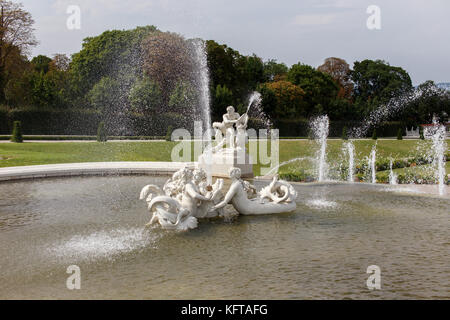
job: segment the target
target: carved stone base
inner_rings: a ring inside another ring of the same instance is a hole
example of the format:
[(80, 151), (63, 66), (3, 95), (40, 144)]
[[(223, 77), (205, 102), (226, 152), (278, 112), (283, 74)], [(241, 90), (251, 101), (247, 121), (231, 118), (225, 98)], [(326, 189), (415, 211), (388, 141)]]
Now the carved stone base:
[(220, 152), (209, 155), (211, 157), (211, 161), (207, 160), (208, 154), (202, 154), (198, 159), (198, 167), (204, 170), (209, 173), (209, 171), (213, 177), (229, 178), (229, 169), (233, 167), (241, 169), (241, 178), (253, 178), (253, 162), (251, 156), (246, 153), (242, 152), (238, 150), (228, 149), (224, 149)]

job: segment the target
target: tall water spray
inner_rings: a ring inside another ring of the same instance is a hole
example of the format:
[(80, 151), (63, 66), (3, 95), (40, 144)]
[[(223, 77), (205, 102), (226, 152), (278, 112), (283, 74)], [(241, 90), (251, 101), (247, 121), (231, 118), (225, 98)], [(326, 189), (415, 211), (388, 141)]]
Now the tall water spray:
[(199, 94), (199, 101), (201, 109), (202, 116), (202, 120), (205, 131), (211, 130), (210, 127), (212, 123), (211, 122), (210, 94), (209, 85), (210, 78), (209, 77), (209, 70), (207, 62), (206, 43), (202, 40), (196, 40), (193, 42), (194, 50), (195, 62), (198, 69), (197, 75), (197, 79)]
[(394, 160), (390, 159), (390, 167), (389, 180), (389, 184), (392, 185), (396, 185), (398, 184), (398, 180), (397, 176), (393, 171), (393, 161)]
[(427, 134), (431, 134), (432, 145), (433, 159), (433, 165), (435, 169), (435, 176), (438, 180), (438, 184), (439, 194), (443, 195), (445, 191), (444, 178), (445, 180), (445, 152), (447, 148), (445, 140), (446, 136), (445, 126), (439, 124), (435, 117), (433, 120), (433, 126), (431, 130), (432, 131)]
[(205, 150), (206, 156), (206, 161), (207, 165), (206, 170), (208, 184), (212, 184), (211, 164), (212, 160), (212, 129), (210, 101), (209, 79), (209, 70), (207, 62), (206, 44), (205, 41), (198, 39), (193, 42), (195, 62), (197, 67), (197, 84), (199, 92), (199, 101), (201, 110), (204, 133), (202, 138), (206, 146)]
[(315, 118), (311, 123), (311, 128), (314, 134), (316, 142), (318, 143), (320, 147), (316, 159), (318, 170), (318, 180), (319, 182), (323, 181), (327, 179), (328, 166), (326, 158), (327, 139), (329, 132), (329, 119), (327, 115), (326, 115)]
[(355, 166), (354, 161), (354, 157), (355, 149), (354, 144), (352, 140), (349, 141), (345, 143), (345, 149), (347, 150), (348, 154), (349, 163), (348, 168), (348, 182), (354, 182), (353, 178), (354, 174), (354, 170)]

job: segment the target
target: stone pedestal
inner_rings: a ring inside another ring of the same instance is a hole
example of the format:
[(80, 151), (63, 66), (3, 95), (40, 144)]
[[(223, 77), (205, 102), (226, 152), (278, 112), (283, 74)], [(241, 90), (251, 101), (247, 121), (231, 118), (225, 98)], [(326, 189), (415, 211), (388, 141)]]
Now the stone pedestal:
[[(203, 154), (199, 157), (198, 162), (198, 167), (203, 169), (214, 177), (229, 178), (229, 169), (232, 167), (241, 168), (241, 178), (253, 178), (253, 162), (251, 156), (241, 150), (233, 149), (224, 149), (217, 153), (207, 154)], [(208, 159), (210, 156), (211, 160), (209, 162)]]

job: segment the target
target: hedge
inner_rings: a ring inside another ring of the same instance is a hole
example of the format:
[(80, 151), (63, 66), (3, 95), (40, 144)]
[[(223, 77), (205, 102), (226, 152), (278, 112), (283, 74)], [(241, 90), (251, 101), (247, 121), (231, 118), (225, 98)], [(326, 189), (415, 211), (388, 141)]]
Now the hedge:
[[(273, 119), (274, 128), (278, 128), (280, 131), (280, 136), (285, 137), (298, 137), (300, 136), (305, 137), (309, 135), (310, 125), (308, 120), (304, 119)], [(347, 127), (349, 131), (353, 128), (361, 126), (361, 122), (353, 121), (330, 121), (329, 133), (329, 137), (342, 138), (343, 128)], [(403, 128), (404, 124), (401, 122), (382, 122), (377, 128), (377, 137), (395, 137), (399, 127)], [(368, 130), (365, 137), (371, 137), (373, 130)]]
[[(118, 113), (104, 116), (96, 110), (82, 109), (40, 109), (36, 108), (14, 109), (8, 109), (0, 106), (0, 134), (11, 134), (14, 121), (21, 121), (24, 135), (96, 135), (99, 122), (104, 121), (107, 132), (112, 136), (165, 136), (169, 126), (176, 128), (185, 128), (193, 134), (194, 120), (180, 114), (168, 113), (159, 113), (151, 115), (146, 115), (131, 113)], [(305, 119), (274, 119), (271, 127), (279, 129), (279, 137), (309, 137), (309, 121)], [(349, 121), (330, 121), (329, 137), (342, 137), (343, 127), (351, 128), (360, 126), (361, 122)], [(399, 128), (405, 128), (401, 122), (386, 122), (377, 127), (377, 137), (395, 137)], [(248, 127), (257, 130), (268, 127), (263, 121), (256, 119), (249, 119)]]
[(5, 135), (10, 135), (12, 131), (14, 121), (21, 121), (22, 125), (22, 131), (24, 135), (57, 135), (96, 136), (99, 123), (104, 120), (107, 132), (112, 136), (165, 136), (167, 131), (168, 126), (172, 125), (175, 128), (185, 128), (192, 132), (194, 123), (193, 121), (184, 119), (182, 115), (167, 113), (162, 113), (153, 115), (145, 116), (137, 114), (128, 114), (118, 113), (105, 117), (99, 112), (94, 110), (74, 109), (58, 110), (42, 110), (34, 108), (26, 109), (12, 109), (0, 108), (0, 134)]

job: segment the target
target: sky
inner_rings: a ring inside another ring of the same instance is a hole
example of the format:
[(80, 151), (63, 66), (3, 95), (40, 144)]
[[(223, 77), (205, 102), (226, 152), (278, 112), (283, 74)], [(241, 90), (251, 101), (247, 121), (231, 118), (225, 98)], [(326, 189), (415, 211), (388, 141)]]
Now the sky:
[[(154, 25), (160, 30), (179, 33), (187, 38), (211, 39), (229, 46), (245, 55), (256, 54), (265, 60), (272, 59), (291, 65), (300, 62), (317, 67), (328, 57), (344, 58), (352, 67), (354, 61), (369, 59), (382, 59), (409, 72), (414, 85), (430, 80), (441, 82), (450, 82), (450, 0), (277, 0), (138, 0), (19, 0), (32, 15), (35, 21), (36, 36), (40, 44), (31, 51), (33, 56), (40, 54), (51, 56), (57, 53), (72, 54), (80, 50), (84, 38), (101, 34), (105, 30), (133, 28), (137, 26)], [(66, 23), (71, 14), (66, 11), (71, 4), (80, 8), (80, 29), (69, 29)], [(374, 14), (366, 12), (372, 4), (380, 9), (380, 29), (368, 29), (367, 20)]]

